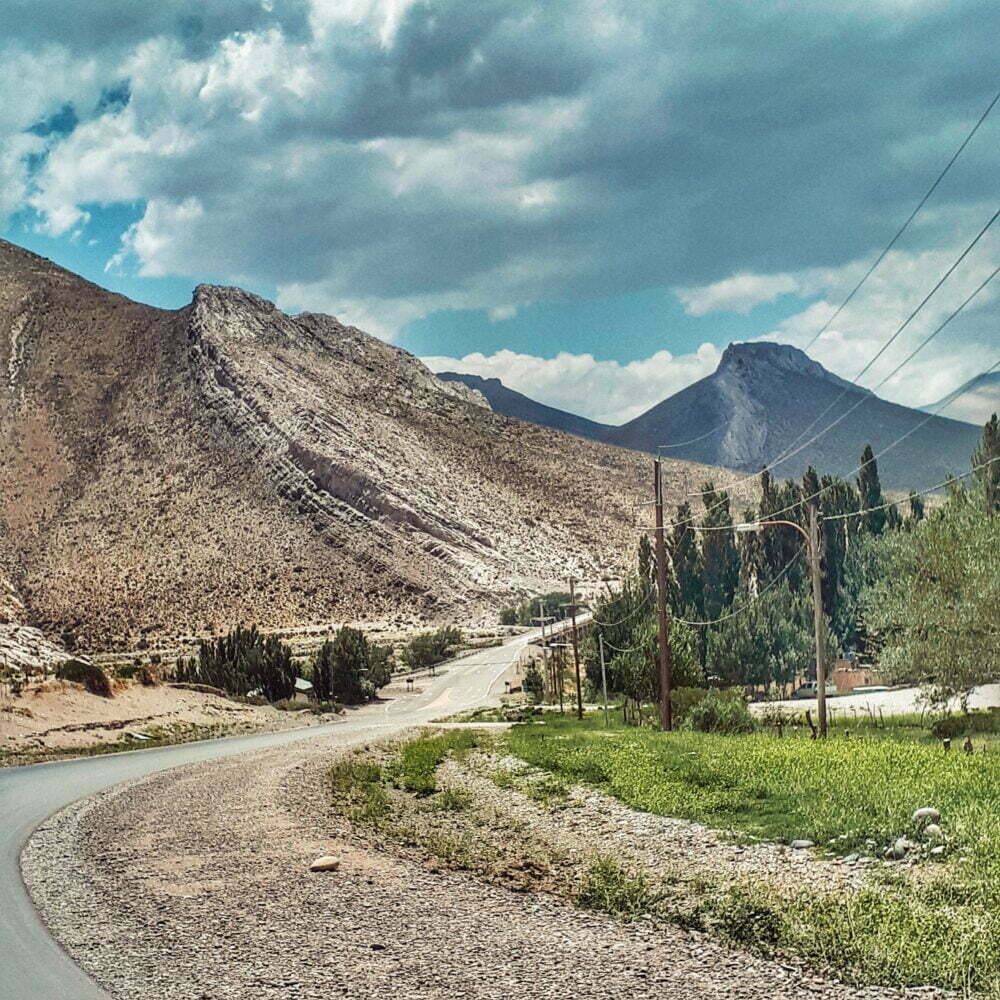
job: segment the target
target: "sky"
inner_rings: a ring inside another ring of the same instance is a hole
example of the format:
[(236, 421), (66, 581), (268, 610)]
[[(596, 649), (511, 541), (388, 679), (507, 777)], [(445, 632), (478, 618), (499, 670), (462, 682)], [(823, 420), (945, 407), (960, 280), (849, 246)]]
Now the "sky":
[[(995, 39), (1000, 36), (1000, 6), (993, 0), (729, 0), (118, 0), (0, 0), (0, 234), (108, 287), (157, 306), (182, 307), (199, 281), (242, 285), (291, 311), (325, 311), (422, 356), (431, 367), (494, 376), (537, 399), (606, 422), (622, 422), (713, 370), (729, 341), (765, 339), (806, 346), (909, 214), (1000, 88)], [(1000, 206), (1000, 109), (998, 105), (873, 277), (810, 350), (814, 359), (853, 380)], [(895, 376), (889, 374), (1000, 262), (999, 222), (860, 382), (907, 406), (935, 401), (998, 361), (1000, 277)]]

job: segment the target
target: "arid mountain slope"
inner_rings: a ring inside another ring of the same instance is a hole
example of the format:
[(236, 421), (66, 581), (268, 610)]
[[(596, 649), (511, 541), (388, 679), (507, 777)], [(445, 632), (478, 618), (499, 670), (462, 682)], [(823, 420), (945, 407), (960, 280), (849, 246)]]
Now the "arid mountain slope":
[[(893, 404), (840, 378), (794, 347), (767, 342), (729, 344), (715, 372), (676, 393), (618, 428), (600, 424), (542, 405), (491, 380), (453, 373), (440, 376), (482, 390), (497, 411), (564, 430), (601, 442), (651, 452), (663, 447), (671, 457), (753, 473), (787, 454), (773, 469), (778, 478), (799, 478), (810, 464), (820, 472), (853, 477), (866, 443), (878, 453), (887, 449), (879, 464), (883, 484), (893, 489), (926, 488), (967, 469), (982, 427)], [(949, 416), (966, 416), (957, 405), (948, 411)], [(993, 387), (983, 381), (983, 395)]]
[[(25, 604), (25, 620), (54, 634), (71, 633), (87, 648), (133, 642), (140, 634), (187, 635), (250, 621), (273, 627), (324, 621), (473, 618), (510, 589), (548, 585), (571, 570), (586, 578), (612, 567), (635, 543), (633, 500), (649, 493), (649, 458), (508, 419), (464, 387), (444, 385), (409, 354), (322, 315), (285, 316), (269, 303), (237, 289), (199, 286), (189, 307), (173, 312), (149, 308), (103, 290), (30, 253), (0, 241), (0, 567)], [(677, 463), (669, 480), (676, 500), (683, 480), (706, 474)]]
[(616, 429), (611, 426), (599, 423), (538, 402), (523, 394), (509, 388), (496, 378), (486, 378), (476, 375), (454, 372), (438, 372), (437, 377), (450, 385), (463, 385), (482, 394), (493, 409), (506, 415), (568, 433), (596, 440), (604, 440)]

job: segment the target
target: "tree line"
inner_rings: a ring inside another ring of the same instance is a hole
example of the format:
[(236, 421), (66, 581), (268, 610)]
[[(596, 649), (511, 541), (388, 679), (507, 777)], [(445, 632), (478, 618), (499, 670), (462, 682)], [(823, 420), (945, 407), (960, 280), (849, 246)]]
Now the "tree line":
[[(808, 527), (808, 500), (814, 496), (821, 516), (822, 598), (831, 662), (839, 650), (874, 662), (893, 680), (926, 684), (940, 702), (1000, 675), (1000, 435), (995, 414), (984, 428), (982, 442), (972, 457), (972, 468), (983, 466), (966, 485), (956, 480), (947, 486), (947, 500), (932, 509), (914, 492), (901, 504), (887, 502), (881, 486), (877, 462), (870, 446), (863, 450), (858, 478), (852, 482), (808, 469), (802, 480), (775, 480), (766, 469), (761, 472), (759, 503), (741, 510), (739, 520), (749, 523), (776, 517)], [(701, 490), (705, 509), (698, 523), (690, 503), (680, 503), (666, 537), (673, 686), (714, 686), (786, 693), (796, 677), (809, 671), (814, 661), (812, 602), (804, 542), (796, 529), (776, 525), (759, 532), (736, 533), (730, 495), (707, 481)], [(594, 606), (596, 625), (586, 649), (588, 683), (594, 693), (600, 690), (597, 636), (604, 637), (609, 689), (639, 704), (659, 698), (654, 550), (648, 536), (641, 537), (636, 570), (618, 594), (607, 594)]]

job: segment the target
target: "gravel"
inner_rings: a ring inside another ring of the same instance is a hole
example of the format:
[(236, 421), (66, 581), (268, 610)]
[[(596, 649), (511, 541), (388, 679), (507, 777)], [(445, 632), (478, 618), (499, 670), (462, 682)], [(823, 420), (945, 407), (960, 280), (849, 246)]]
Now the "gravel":
[[(855, 988), (827, 981), (795, 963), (764, 960), (723, 946), (700, 934), (638, 922), (629, 925), (573, 907), (548, 895), (512, 893), (461, 874), (430, 872), (417, 863), (365, 849), (350, 837), (347, 823), (331, 811), (321, 778), (346, 737), (333, 734), (302, 746), (263, 751), (161, 773), (73, 805), (42, 825), (24, 852), (25, 879), (47, 923), (75, 959), (116, 998), (212, 1000), (389, 996), (395, 998), (665, 998), (876, 998), (928, 996), (934, 992)], [(337, 872), (309, 873), (310, 862), (322, 854), (342, 860)]]

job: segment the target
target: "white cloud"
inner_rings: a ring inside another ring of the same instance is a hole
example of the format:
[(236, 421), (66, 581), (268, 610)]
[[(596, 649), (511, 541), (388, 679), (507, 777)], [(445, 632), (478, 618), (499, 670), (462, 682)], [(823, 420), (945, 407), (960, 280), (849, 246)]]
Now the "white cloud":
[[(860, 375), (964, 249), (964, 243), (918, 253), (892, 251), (829, 328), (809, 349), (810, 355), (836, 374), (874, 389), (881, 396), (904, 405), (917, 406), (941, 398), (1000, 359), (996, 335), (996, 303), (1000, 297), (1000, 278), (994, 279), (968, 306), (924, 347), (920, 346), (1000, 263), (1000, 235), (988, 234), (868, 371)], [(868, 262), (854, 261), (844, 267), (823, 272), (824, 297), (788, 318), (762, 338), (805, 348), (823, 327)], [(977, 232), (981, 223), (970, 226), (969, 237)], [(944, 415), (958, 414), (958, 403)], [(807, 280), (817, 280), (814, 271)]]
[(693, 353), (676, 357), (667, 351), (660, 351), (648, 358), (624, 364), (614, 361), (598, 361), (591, 355), (562, 352), (550, 359), (504, 350), (488, 356), (475, 352), (462, 358), (426, 357), (422, 359), (434, 372), (457, 371), (501, 380), (505, 385), (538, 401), (603, 423), (618, 424), (631, 420), (668, 396), (714, 371), (722, 355), (713, 345), (706, 343)]
[[(438, 309), (481, 309), (501, 321), (526, 303), (624, 294), (672, 285), (691, 316), (750, 311), (781, 296), (819, 297), (767, 335), (805, 345), (985, 106), (982, 74), (953, 74), (953, 65), (987, 65), (1000, 7), (971, 35), (963, 28), (972, 8), (963, 0), (941, 7), (932, 33), (918, 8), (902, 19), (896, 0), (877, 5), (722, 5), (583, 0), (562, 4), (509, 0), (486, 4), (444, 0), (201, 0), (192, 19), (190, 0), (166, 0), (138, 14), (129, 0), (95, 0), (83, 9), (64, 0), (33, 0), (33, 16), (14, 20), (0, 45), (0, 215), (32, 206), (51, 235), (77, 233), (94, 203), (146, 206), (109, 266), (136, 266), (143, 275), (209, 275), (277, 290), (282, 307), (330, 311), (391, 340), (404, 323)], [(995, 121), (989, 121), (894, 253), (814, 350), (818, 360), (851, 378), (954, 254), (971, 211), (980, 212), (996, 172)], [(635, 367), (562, 354), (562, 375), (599, 396), (585, 404), (610, 420), (657, 400), (703, 372), (696, 362), (658, 353)], [(943, 394), (984, 367), (995, 332), (978, 309), (885, 386), (890, 397), (912, 403)], [(554, 398), (558, 365), (537, 358), (518, 369), (523, 382)], [(69, 135), (26, 131), (71, 104), (80, 122)], [(951, 287), (896, 345), (905, 351), (950, 302)], [(105, 107), (101, 93), (127, 81), (128, 106)], [(821, 78), (814, 71), (815, 31), (829, 44)]]
[(800, 282), (793, 274), (756, 275), (743, 273), (703, 287), (675, 288), (675, 293), (685, 307), (687, 313), (693, 316), (702, 316), (713, 311), (730, 311), (745, 314), (757, 305), (772, 301), (782, 294), (801, 292)]

